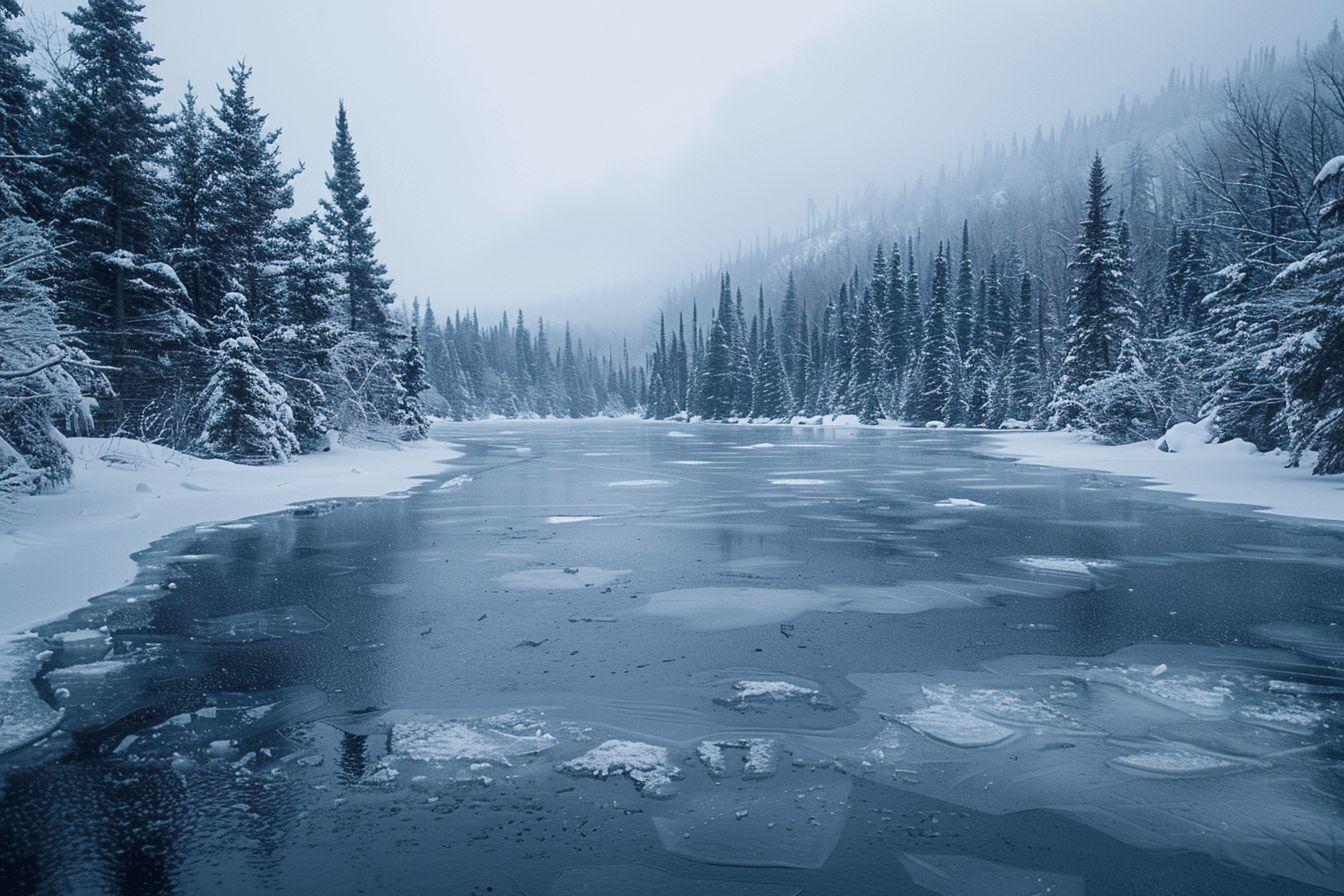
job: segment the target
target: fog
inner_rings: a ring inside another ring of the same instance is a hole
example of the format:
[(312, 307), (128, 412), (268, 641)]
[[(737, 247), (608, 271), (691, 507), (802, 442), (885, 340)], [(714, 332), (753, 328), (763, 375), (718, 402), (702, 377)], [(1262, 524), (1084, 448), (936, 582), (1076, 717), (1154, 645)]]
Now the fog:
[[(1113, 106), (1122, 95), (1152, 96), (1173, 66), (1206, 66), (1217, 76), (1252, 46), (1273, 45), (1290, 54), (1297, 39), (1319, 40), (1340, 8), (1333, 0), (1220, 0), (990, 3), (755, 0), (726, 4), (703, 0), (659, 5), (613, 2), (490, 4), (396, 0), (375, 5), (351, 0), (149, 0), (145, 32), (163, 58), (164, 108), (174, 110), (188, 79), (213, 104), (213, 87), (239, 57), (255, 68), (254, 93), (282, 136), (286, 158), (305, 167), (295, 190), (299, 208), (312, 208), (320, 195), (337, 98), (346, 100), (387, 264), (402, 298), (433, 297), (437, 307), (477, 307), (485, 317), (508, 307), (623, 327), (642, 324), (664, 287), (764, 233), (800, 227), (809, 197), (823, 207), (872, 183), (894, 186), (949, 163), (982, 138), (1002, 139)], [(74, 2), (28, 2), (29, 13), (51, 16)]]

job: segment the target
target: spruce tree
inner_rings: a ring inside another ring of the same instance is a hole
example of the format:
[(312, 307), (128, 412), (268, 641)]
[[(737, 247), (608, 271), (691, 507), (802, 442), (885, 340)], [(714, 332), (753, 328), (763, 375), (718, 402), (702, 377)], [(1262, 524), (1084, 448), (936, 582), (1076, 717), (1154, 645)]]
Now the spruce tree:
[(1063, 427), (1077, 423), (1081, 410), (1077, 404), (1080, 392), (1089, 382), (1114, 370), (1119, 360), (1119, 348), (1136, 330), (1132, 297), (1115, 227), (1107, 215), (1110, 204), (1104, 166), (1098, 153), (1092, 163), (1089, 176), (1087, 214), (1071, 265), (1075, 279), (1069, 302), (1070, 316), (1060, 374), (1052, 409), (1054, 426)]
[(189, 292), (193, 315), (200, 321), (214, 316), (218, 303), (207, 304), (207, 288), (210, 283), (205, 250), (205, 209), (209, 179), (206, 160), (206, 146), (209, 133), (206, 114), (199, 109), (194, 89), (188, 84), (178, 112), (172, 122), (167, 190), (168, 194), (166, 243), (169, 248), (168, 258)]
[(767, 419), (784, 419), (792, 414), (794, 401), (787, 373), (784, 366), (772, 314), (767, 312), (760, 357), (759, 373), (752, 416)]
[(718, 309), (711, 322), (705, 362), (705, 371), (702, 384), (701, 413), (710, 419), (726, 419), (734, 413), (737, 381), (737, 339), (734, 326), (736, 319), (729, 276), (726, 272), (722, 276)]
[(66, 16), (72, 27), (69, 37), (70, 61), (62, 69), (50, 93), (46, 118), (58, 151), (54, 166), (56, 188), (63, 192), (58, 211), (59, 237), (66, 266), (62, 286), (70, 317), (98, 359), (114, 367), (115, 400), (101, 407), (115, 419), (163, 400), (177, 378), (171, 356), (205, 334), (187, 312), (186, 291), (161, 254), (165, 203), (159, 175), (167, 146), (167, 126), (156, 102), (160, 87), (153, 47), (140, 35), (142, 5), (132, 0), (90, 0)]
[(203, 193), (203, 239), (207, 268), (218, 281), (211, 286), (219, 295), (207, 295), (204, 302), (210, 308), (224, 291), (243, 290), (256, 310), (255, 322), (264, 328), (274, 327), (283, 316), (281, 282), (277, 276), (285, 248), (280, 235), (280, 216), (294, 205), (292, 181), (298, 170), (285, 170), (279, 160), (279, 130), (267, 130), (267, 116), (259, 110), (247, 87), (253, 70), (241, 62), (229, 68), (229, 85), (218, 87), (218, 100), (205, 149), (204, 168), (209, 176)]
[(287, 461), (299, 451), (299, 444), (290, 429), (292, 417), (285, 390), (270, 380), (258, 365), (260, 351), (253, 337), (245, 298), (236, 292), (224, 296), (214, 328), (219, 340), (217, 361), (203, 397), (203, 425), (195, 445), (202, 454), (246, 464), (267, 464)]
[(411, 322), (406, 348), (401, 357), (402, 364), (401, 373), (402, 393), (400, 401), (401, 419), (401, 438), (406, 441), (422, 440), (428, 436), (429, 423), (418, 396), (428, 388), (424, 362), (420, 347), (417, 323)]
[(329, 196), (321, 200), (322, 215), (319, 224), (332, 270), (337, 278), (347, 311), (349, 330), (371, 334), (384, 345), (395, 339), (386, 310), (393, 300), (386, 268), (377, 258), (375, 252), (378, 243), (369, 213), (369, 200), (366, 194), (344, 104), (340, 102), (336, 119), (336, 133), (331, 146), (332, 170), (325, 179)]
[(959, 389), (959, 353), (950, 309), (948, 260), (944, 248), (940, 245), (934, 264), (932, 296), (925, 325), (919, 360), (919, 379), (920, 393), (912, 400), (915, 419), (926, 421), (939, 420), (950, 425), (960, 422), (961, 412)]

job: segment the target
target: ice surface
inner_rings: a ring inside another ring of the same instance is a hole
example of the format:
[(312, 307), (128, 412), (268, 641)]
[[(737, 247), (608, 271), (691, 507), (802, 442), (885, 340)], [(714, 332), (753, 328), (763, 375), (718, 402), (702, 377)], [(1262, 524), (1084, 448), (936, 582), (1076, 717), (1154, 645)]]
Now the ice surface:
[(279, 689), (246, 693), (223, 693), (211, 695), (208, 703), (193, 710), (173, 715), (136, 733), (136, 739), (124, 752), (136, 759), (164, 759), (174, 757), (207, 758), (222, 751), (232, 754), (234, 746), (247, 743), (260, 735), (310, 717), (326, 704), (326, 695), (309, 684)]
[(548, 517), (544, 520), (549, 524), (555, 525), (576, 523), (590, 521), (599, 519), (601, 517), (589, 515), (557, 515)]
[(994, 594), (1003, 592), (988, 585), (954, 582), (914, 582), (893, 586), (836, 585), (810, 589), (778, 589), (755, 587), (710, 587), (683, 589), (655, 593), (637, 613), (672, 618), (691, 628), (706, 631), (726, 630), (788, 621), (808, 612), (865, 612), (887, 614), (906, 614), (941, 608), (985, 607)]
[(643, 865), (626, 865), (578, 867), (567, 869), (553, 883), (548, 892), (549, 896), (650, 896), (771, 896), (798, 896), (803, 888), (793, 885), (734, 880), (726, 881), (680, 877)]
[(780, 486), (791, 486), (804, 487), (821, 486), (833, 484), (835, 480), (808, 478), (782, 478), (778, 479), (771, 479), (770, 484)]
[(657, 487), (669, 485), (667, 481), (659, 479), (636, 479), (634, 480), (628, 480), (614, 481), (607, 483), (608, 487), (633, 487), (637, 488), (648, 487)]
[(943, 896), (1085, 896), (1086, 886), (1083, 878), (1015, 867), (965, 855), (927, 855), (903, 854), (900, 861), (918, 886)]
[(994, 814), (1049, 808), (1142, 849), (1205, 851), (1230, 864), (1344, 892), (1344, 878), (1334, 869), (1335, 844), (1344, 832), (1331, 787), (1321, 785), (1332, 773), (1329, 746), (1338, 717), (1339, 685), (1321, 685), (1323, 667), (1307, 667), (1289, 651), (1151, 643), (1134, 646), (1100, 658), (1016, 656), (989, 661), (981, 670), (850, 675), (850, 680), (866, 692), (860, 708), (911, 727), (920, 736), (902, 737), (885, 727), (844, 762), (855, 772), (943, 801)]
[(317, 632), (327, 628), (328, 622), (306, 606), (296, 605), (247, 612), (204, 620), (197, 620), (192, 626), (193, 637), (214, 643), (248, 643)]
[(501, 583), (507, 588), (535, 590), (558, 590), (579, 589), (607, 584), (629, 573), (629, 570), (613, 570), (594, 567), (547, 567), (511, 572), (500, 576)]
[(594, 777), (605, 779), (614, 775), (628, 776), (642, 795), (654, 798), (666, 798), (674, 795), (673, 781), (682, 777), (682, 771), (670, 761), (666, 747), (635, 741), (611, 739), (575, 758), (559, 764), (557, 770), (580, 777)]
[(1344, 662), (1344, 629), (1335, 624), (1284, 623), (1265, 624), (1254, 627), (1253, 631), (1266, 640), (1297, 651), (1309, 657), (1333, 664)]
[(40, 656), (45, 645), (35, 634), (0, 635), (0, 755), (12, 751), (31, 743), (53, 730), (62, 719), (62, 714), (40, 698), (32, 682), (41, 664)]

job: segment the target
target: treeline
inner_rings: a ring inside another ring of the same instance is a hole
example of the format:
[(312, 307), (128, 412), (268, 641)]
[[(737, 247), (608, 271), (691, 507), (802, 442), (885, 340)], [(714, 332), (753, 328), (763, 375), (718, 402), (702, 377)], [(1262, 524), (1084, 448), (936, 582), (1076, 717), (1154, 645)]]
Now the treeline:
[(507, 331), (482, 333), (473, 320), (441, 328), (426, 319), (424, 339), (398, 309), (378, 247), (346, 108), (338, 103), (324, 197), (316, 210), (294, 209), (294, 170), (281, 163), (279, 136), (249, 91), (252, 70), (240, 61), (207, 103), (189, 87), (173, 115), (161, 112), (155, 50), (141, 35), (142, 6), (134, 0), (89, 0), (70, 14), (63, 46), (47, 49), (42, 79), (29, 67), (34, 48), (18, 27), (22, 10), (17, 0), (0, 0), (0, 494), (60, 487), (71, 475), (71, 459), (61, 433), (123, 433), (195, 453), (249, 463), (278, 462), (327, 447), (331, 428), (385, 441), (423, 438), (427, 430), (426, 401), (457, 417), (490, 413), (591, 413), (637, 401), (627, 362), (610, 387), (611, 365), (568, 345), (552, 360), (543, 333), (520, 355)]
[[(1324, 43), (1281, 66), (1269, 51), (1247, 59), (1221, 86), (1176, 76), (1152, 110), (1133, 105), (1119, 114), (985, 154), (981, 162), (958, 176), (906, 194), (907, 206), (775, 249), (774, 263), (749, 265), (783, 287), (768, 304), (760, 286), (751, 316), (723, 273), (716, 306), (703, 328), (694, 303), (669, 338), (664, 325), (649, 363), (649, 415), (729, 418), (851, 414), (868, 423), (883, 417), (921, 424), (1087, 428), (1114, 442), (1155, 437), (1176, 422), (1212, 416), (1217, 437), (1288, 450), (1294, 464), (1304, 451), (1317, 451), (1316, 472), (1344, 472), (1344, 337), (1340, 337), (1344, 258), (1340, 193), (1344, 146), (1344, 48), (1336, 25)], [(1106, 147), (1121, 172), (1120, 190), (1113, 190), (1102, 154), (1078, 152), (1083, 139), (1120, 136)], [(848, 273), (836, 277), (836, 258), (852, 257), (850, 242), (866, 242), (872, 254)], [(956, 230), (948, 226), (948, 207), (966, 208)], [(1222, 101), (1214, 112), (1208, 98), (1217, 89)], [(950, 231), (952, 237), (932, 242), (929, 234)]]
[(600, 357), (573, 338), (567, 325), (561, 343), (552, 350), (544, 323), (538, 319), (535, 335), (527, 328), (520, 310), (512, 328), (506, 314), (497, 324), (483, 329), (476, 314), (457, 314), (440, 325), (428, 301), (422, 315), (415, 303), (411, 320), (423, 353), (430, 390), (423, 399), (431, 412), (458, 420), (480, 418), (494, 414), (512, 417), (554, 416), (578, 418), (599, 415), (613, 416), (631, 413), (643, 407), (648, 393), (643, 366), (632, 367), (627, 349), (618, 363), (609, 353)]

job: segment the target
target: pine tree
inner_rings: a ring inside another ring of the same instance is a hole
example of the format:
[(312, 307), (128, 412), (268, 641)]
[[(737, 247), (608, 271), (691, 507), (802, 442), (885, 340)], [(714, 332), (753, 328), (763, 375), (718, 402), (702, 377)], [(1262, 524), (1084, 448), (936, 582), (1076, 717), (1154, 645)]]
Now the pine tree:
[(705, 373), (702, 384), (701, 413), (710, 419), (726, 419), (734, 414), (737, 379), (735, 316), (729, 274), (722, 275), (718, 309), (711, 322), (705, 362)]
[(794, 400), (787, 373), (784, 366), (774, 324), (773, 315), (767, 312), (761, 351), (758, 380), (752, 417), (778, 420), (786, 418), (793, 413)]
[(1037, 369), (1032, 335), (1035, 306), (1031, 275), (1024, 271), (1020, 280), (1019, 299), (1014, 320), (1013, 335), (1007, 362), (1007, 372), (1005, 380), (1004, 418), (1024, 422), (1030, 421), (1034, 417), (1039, 388), (1039, 373)]
[(292, 418), (285, 390), (272, 382), (258, 366), (259, 350), (253, 337), (245, 297), (232, 292), (222, 299), (220, 314), (214, 324), (219, 340), (218, 359), (203, 398), (203, 426), (195, 445), (203, 455), (249, 464), (286, 462), (299, 451), (299, 444), (290, 429)]
[(1060, 427), (1071, 425), (1079, 420), (1078, 395), (1087, 383), (1114, 370), (1119, 360), (1119, 348), (1137, 330), (1131, 293), (1115, 227), (1107, 215), (1110, 204), (1104, 166), (1098, 153), (1090, 168), (1087, 215), (1071, 266), (1075, 273), (1075, 282), (1070, 298), (1070, 317), (1059, 380), (1053, 405), (1053, 426)]
[(169, 260), (187, 288), (191, 301), (192, 312), (198, 321), (213, 317), (218, 303), (205, 304), (209, 280), (204, 243), (206, 194), (210, 182), (206, 164), (207, 116), (197, 107), (197, 97), (189, 83), (178, 112), (173, 121), (170, 141), (171, 153), (168, 166), (168, 205), (166, 242), (169, 248)]
[(428, 436), (429, 422), (421, 405), (419, 397), (428, 387), (424, 362), (420, 347), (417, 324), (412, 321), (406, 348), (402, 356), (401, 382), (403, 387), (400, 407), (402, 428), (401, 438), (407, 441), (422, 440)]
[(956, 334), (958, 343), (962, 350), (968, 353), (979, 344), (973, 343), (971, 338), (972, 332), (978, 318), (974, 292), (974, 279), (970, 251), (968, 221), (963, 220), (960, 257), (958, 271), (956, 297)]
[(348, 324), (351, 331), (370, 333), (377, 340), (386, 344), (395, 338), (385, 310), (394, 300), (385, 266), (377, 260), (375, 252), (378, 243), (368, 211), (369, 200), (365, 192), (344, 103), (340, 102), (336, 119), (336, 133), (332, 145), (332, 172), (325, 178), (329, 197), (321, 200), (322, 215), (319, 224), (333, 272), (336, 276), (348, 310)]
[(163, 399), (177, 375), (169, 359), (205, 334), (186, 311), (190, 298), (160, 252), (165, 206), (159, 174), (167, 143), (166, 121), (158, 109), (159, 80), (152, 46), (139, 33), (142, 6), (133, 0), (91, 0), (66, 16), (72, 26), (69, 37), (70, 65), (64, 66), (48, 97), (47, 121), (58, 152), (53, 171), (60, 196), (56, 208), (64, 261), (63, 292), (72, 320), (97, 358), (117, 369), (112, 375), (117, 398), (101, 408), (116, 418)]
[(932, 296), (925, 325), (919, 360), (919, 394), (913, 397), (913, 414), (917, 420), (939, 420), (948, 424), (959, 423), (962, 415), (959, 387), (959, 352), (950, 313), (948, 260), (944, 248), (940, 244), (934, 265)]
[(849, 390), (861, 423), (872, 425), (877, 423), (881, 412), (879, 404), (879, 378), (882, 365), (880, 346), (881, 315), (870, 295), (866, 295), (858, 310), (851, 359), (851, 385)]
[(1318, 451), (1313, 474), (1344, 473), (1344, 353), (1344, 154), (1327, 163), (1315, 179), (1315, 186), (1322, 194), (1333, 194), (1319, 210), (1322, 238), (1313, 252), (1289, 266), (1276, 278), (1276, 288), (1305, 292), (1311, 300), (1298, 316), (1296, 334), (1271, 356), (1286, 363), (1290, 444), (1294, 463), (1306, 450)]
[(208, 177), (202, 198), (205, 266), (216, 282), (207, 285), (203, 303), (210, 309), (222, 292), (238, 290), (245, 293), (256, 310), (256, 323), (265, 328), (273, 327), (283, 317), (281, 283), (277, 275), (285, 252), (280, 236), (280, 215), (294, 205), (292, 181), (298, 170), (285, 170), (279, 161), (278, 130), (267, 130), (267, 116), (259, 110), (247, 89), (252, 70), (241, 62), (229, 68), (229, 86), (219, 86), (214, 120), (210, 121), (203, 165)]

